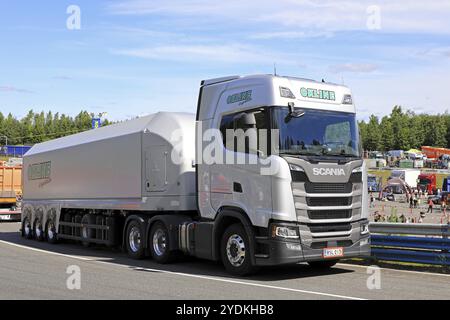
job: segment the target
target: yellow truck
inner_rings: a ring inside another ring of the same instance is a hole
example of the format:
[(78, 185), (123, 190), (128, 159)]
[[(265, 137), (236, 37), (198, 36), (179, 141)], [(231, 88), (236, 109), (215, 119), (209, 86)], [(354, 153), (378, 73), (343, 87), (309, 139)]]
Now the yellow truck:
[(0, 163), (0, 222), (15, 221), (20, 221), (21, 217), (20, 209), (17, 209), (19, 200), (21, 200), (22, 196), (22, 166), (8, 166), (4, 164)]
[(17, 199), (17, 197), (21, 197), (22, 191), (22, 166), (12, 166), (14, 167), (4, 166), (0, 165), (0, 206), (8, 205), (15, 206)]

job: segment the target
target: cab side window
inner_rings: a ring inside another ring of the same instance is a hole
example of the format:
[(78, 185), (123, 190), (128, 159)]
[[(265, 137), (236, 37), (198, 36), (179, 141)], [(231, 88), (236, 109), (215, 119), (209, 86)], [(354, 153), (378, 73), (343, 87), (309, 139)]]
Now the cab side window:
[(243, 152), (249, 154), (267, 154), (268, 132), (269, 134), (267, 112), (264, 110), (254, 110), (247, 112), (241, 112), (223, 116), (221, 122), (220, 129), (224, 146), (229, 150), (236, 152)]

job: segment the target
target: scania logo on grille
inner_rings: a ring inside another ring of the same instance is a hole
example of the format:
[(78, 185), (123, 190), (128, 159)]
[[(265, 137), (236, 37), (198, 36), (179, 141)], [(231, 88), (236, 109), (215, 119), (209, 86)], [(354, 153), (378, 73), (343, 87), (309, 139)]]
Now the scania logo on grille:
[(326, 175), (333, 176), (340, 176), (345, 175), (345, 173), (344, 169), (340, 168), (313, 168), (313, 174), (317, 176), (317, 175), (326, 176)]

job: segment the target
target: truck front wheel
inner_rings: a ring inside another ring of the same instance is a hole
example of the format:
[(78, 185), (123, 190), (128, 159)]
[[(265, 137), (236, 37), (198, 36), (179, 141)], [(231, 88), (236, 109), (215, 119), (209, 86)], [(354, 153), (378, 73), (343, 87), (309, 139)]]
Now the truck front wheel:
[(257, 271), (256, 267), (252, 263), (250, 255), (250, 242), (244, 228), (241, 224), (235, 224), (228, 227), (223, 234), (221, 244), (221, 253), (222, 261), (227, 271), (231, 274), (239, 276), (249, 275)]

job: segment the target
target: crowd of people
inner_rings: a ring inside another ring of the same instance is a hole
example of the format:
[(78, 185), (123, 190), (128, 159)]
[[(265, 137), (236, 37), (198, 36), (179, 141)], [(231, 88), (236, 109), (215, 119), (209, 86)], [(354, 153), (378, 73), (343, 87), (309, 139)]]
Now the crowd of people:
[[(429, 197), (428, 192), (417, 189), (412, 189), (411, 191), (406, 193), (406, 203), (409, 204), (410, 215), (401, 214), (400, 216), (396, 214), (399, 208), (393, 207), (391, 214), (385, 214), (384, 209), (380, 211), (375, 211), (373, 215), (375, 222), (387, 222), (410, 223), (423, 223), (427, 213), (432, 215), (437, 206), (441, 214), (441, 223), (450, 223), (450, 216), (447, 212), (448, 201), (446, 197), (439, 198), (438, 204), (435, 204), (432, 197)], [(375, 198), (372, 191), (369, 196), (370, 200), (370, 207), (375, 208)], [(414, 212), (413, 209), (424, 209), (414, 216)]]

